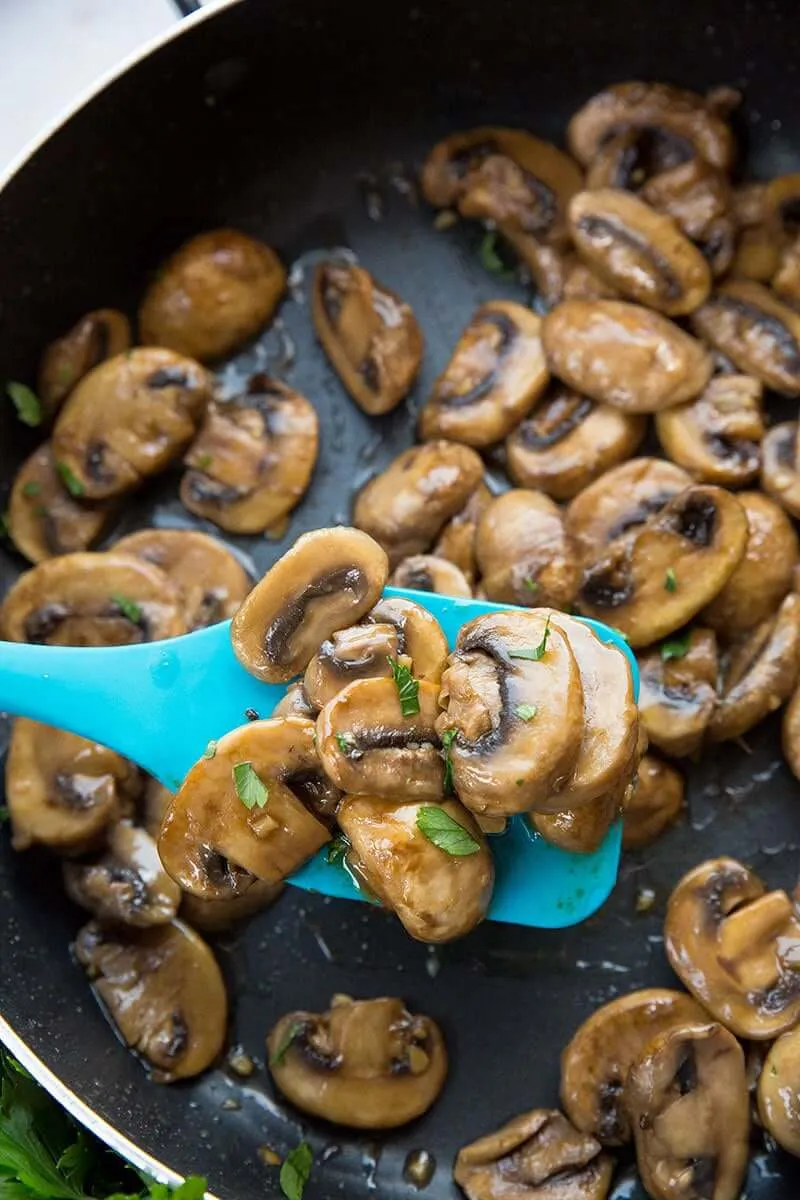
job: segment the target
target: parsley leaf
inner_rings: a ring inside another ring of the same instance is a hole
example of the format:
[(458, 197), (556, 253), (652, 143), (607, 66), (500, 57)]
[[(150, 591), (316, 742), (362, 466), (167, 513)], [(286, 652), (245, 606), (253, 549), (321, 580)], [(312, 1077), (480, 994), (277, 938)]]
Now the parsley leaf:
[(234, 764), (232, 771), (235, 789), (239, 798), (248, 810), (252, 810), (256, 806), (262, 809), (266, 807), (269, 795), (267, 787), (260, 778), (253, 767), (250, 761)]
[(684, 634), (664, 641), (661, 645), (660, 652), (662, 661), (666, 663), (671, 660), (683, 658), (688, 653), (691, 637), (691, 632), (687, 630)]
[(207, 746), (202, 756), (207, 759), (213, 759), (216, 754), (218, 745), (217, 741), (212, 739), (207, 744)]
[(453, 782), (453, 767), (450, 749), (454, 740), (457, 736), (458, 730), (455, 728), (448, 728), (443, 731), (441, 735), (442, 750), (445, 766), (443, 785), (445, 793), (454, 791)]
[(69, 494), (75, 497), (79, 497), (83, 495), (85, 490), (83, 485), (66, 462), (55, 462), (56, 469)]
[(514, 279), (514, 270), (509, 270), (498, 252), (498, 233), (494, 230), (488, 230), (480, 245), (479, 255), (482, 266), (488, 271), (505, 279)]
[(41, 490), (41, 484), (35, 481), (29, 481), (22, 486), (22, 493), (27, 497), (34, 497), (40, 494)]
[(203, 470), (210, 466), (212, 462), (212, 455), (209, 453), (205, 453), (197, 456), (193, 465), (202, 470)]
[(339, 833), (328, 846), (327, 851), (326, 858), (328, 865), (342, 865), (345, 856), (350, 847), (350, 842), (344, 834)]
[(480, 845), (466, 828), (459, 823), (442, 808), (435, 805), (420, 806), (417, 814), (416, 825), (427, 839), (450, 856), (461, 857), (477, 853), (480, 849)]
[(535, 647), (509, 651), (509, 657), (513, 659), (520, 659), (534, 661), (540, 661), (546, 653), (548, 640), (550, 635), (550, 618), (548, 615), (541, 642)]
[(19, 420), (29, 427), (36, 427), (41, 424), (43, 415), (41, 402), (31, 388), (21, 383), (12, 381), (7, 383), (6, 392), (14, 404)]
[(530, 593), (536, 593), (540, 587), (539, 583), (530, 576), (526, 576), (523, 580), (523, 585)]
[(419, 693), (419, 683), (413, 676), (409, 668), (391, 657), (387, 658), (399, 696), (402, 715), (406, 717), (420, 714)]
[(305, 1027), (304, 1022), (295, 1020), (290, 1021), (281, 1038), (274, 1052), (270, 1055), (269, 1064), (272, 1067), (280, 1064), (283, 1060), (289, 1048), (296, 1039), (303, 1031)]
[(531, 721), (537, 714), (538, 710), (538, 706), (529, 704), (522, 704), (517, 707), (516, 712), (519, 717), (524, 721)]
[(134, 601), (121, 594), (111, 594), (111, 600), (125, 617), (134, 624), (138, 624), (141, 620), (142, 616), (142, 611), (140, 606)]
[(354, 738), (349, 734), (343, 734), (337, 733), (335, 736), (339, 749), (343, 754), (348, 755), (353, 749), (355, 745)]
[(666, 571), (665, 576), (664, 587), (667, 592), (673, 593), (677, 590), (678, 584), (676, 574), (673, 567), (669, 567)]
[(301, 1200), (305, 1186), (309, 1178), (313, 1161), (313, 1153), (309, 1144), (303, 1141), (287, 1155), (281, 1167), (279, 1179), (282, 1192), (288, 1200)]

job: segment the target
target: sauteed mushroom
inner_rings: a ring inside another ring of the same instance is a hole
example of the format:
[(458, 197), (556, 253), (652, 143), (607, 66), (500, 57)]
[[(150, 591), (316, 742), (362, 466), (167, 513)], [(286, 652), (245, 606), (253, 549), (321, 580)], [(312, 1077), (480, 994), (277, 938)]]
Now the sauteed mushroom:
[(85, 550), (100, 537), (111, 516), (110, 505), (81, 503), (72, 497), (56, 468), (49, 443), (44, 443), (26, 461), (17, 473), (10, 493), (7, 520), (9, 534), (17, 549), (34, 564), (56, 555)]
[(72, 862), (64, 864), (64, 881), (67, 894), (73, 902), (88, 910), (103, 923), (145, 927), (169, 923), (176, 915), (181, 899), (181, 890), (165, 871), (159, 858), (155, 842), (147, 832), (128, 821), (120, 821), (110, 829), (107, 851), (96, 861), (86, 863)]
[[(484, 918), (490, 902), (494, 879), (494, 862), (483, 835), (473, 817), (456, 799), (447, 799), (436, 805), (420, 804), (416, 799), (387, 800), (374, 795), (344, 796), (337, 815), (341, 829), (352, 845), (347, 857), (351, 871), (384, 906), (395, 914), (414, 939), (430, 943), (443, 943), (465, 935)], [(447, 822), (447, 838), (459, 837), (459, 843), (437, 844), (424, 833), (434, 819)]]
[(204, 361), (223, 357), (260, 332), (272, 316), (285, 289), (286, 273), (275, 252), (263, 243), (237, 230), (222, 228), (202, 233), (188, 240), (164, 264), (144, 296), (139, 311), (139, 326), (142, 343), (166, 347)]
[(800, 315), (779, 300), (763, 285), (747, 280), (732, 280), (721, 285), (706, 303), (694, 312), (691, 318), (693, 329), (716, 350), (723, 354), (743, 372), (761, 380), (769, 387), (792, 396), (800, 395)]
[(470, 598), (474, 592), (461, 569), (447, 559), (432, 555), (419, 554), (402, 559), (395, 568), (390, 577), (390, 583), (395, 586), (458, 597)]
[(749, 483), (757, 478), (760, 468), (760, 445), (765, 433), (762, 405), (763, 385), (752, 376), (725, 374), (712, 379), (700, 396), (686, 404), (674, 407), (656, 414), (655, 421), (657, 435), (666, 454), (699, 481), (733, 487)]
[[(302, 685), (308, 706), (317, 711), (322, 708), (346, 686), (355, 680), (369, 678), (389, 678), (393, 675), (389, 659), (397, 661), (404, 657), (407, 665), (411, 666), (411, 661), (400, 649), (401, 639), (397, 628), (392, 623), (375, 623), (352, 626), (334, 633), (321, 646), (308, 665)], [(446, 647), (437, 668), (440, 677), (446, 655)]]
[(433, 553), (438, 557), (445, 558), (459, 568), (471, 586), (475, 581), (476, 565), (474, 549), (475, 533), (479, 519), (492, 499), (492, 494), (484, 483), (480, 483), (468, 499), (463, 508), (445, 525), (434, 546)]
[(360, 620), (378, 600), (389, 572), (385, 553), (370, 537), (355, 529), (336, 527), (305, 534), (270, 569), (244, 601), (234, 618), (231, 633), (234, 650), (242, 665), (258, 678), (270, 682), (283, 682), (305, 669), (320, 644), (334, 632)]
[(271, 715), (274, 717), (297, 716), (313, 719), (317, 717), (318, 709), (309, 702), (302, 681), (297, 681), (289, 685), (283, 697), (274, 708)]
[(186, 925), (176, 920), (169, 924), (140, 930), (104, 929), (96, 920), (83, 927), (75, 940), (75, 953), (124, 1041), (146, 1061), (156, 1082), (167, 1083), (199, 1074), (219, 1055), (226, 1035), (227, 999), (221, 972), (208, 946)]
[(795, 1025), (800, 1017), (800, 974), (796, 968), (800, 953), (800, 921), (788, 894), (779, 890), (767, 893), (761, 879), (740, 863), (727, 857), (706, 861), (684, 875), (670, 897), (664, 926), (665, 948), (669, 962), (686, 987), (709, 1012), (737, 1036), (759, 1041), (772, 1039)]
[(563, 299), (581, 299), (585, 300), (604, 299), (619, 299), (620, 295), (616, 288), (609, 284), (597, 274), (585, 263), (576, 257), (569, 260), (565, 268), (563, 283), (560, 294), (555, 298), (553, 302)]
[(595, 852), (603, 842), (608, 831), (620, 810), (622, 788), (599, 796), (576, 809), (566, 809), (553, 813), (542, 813), (532, 812), (527, 818), (534, 830), (548, 842), (570, 852), (589, 854)]
[(788, 421), (773, 426), (765, 435), (762, 448), (762, 468), (761, 483), (763, 488), (795, 518), (800, 518), (800, 459), (798, 455), (798, 422)]
[(796, 778), (800, 779), (800, 689), (796, 689), (783, 714), (782, 731), (782, 745), (783, 753), (788, 765)]
[[(649, 205), (673, 218), (686, 235), (701, 246), (709, 241), (722, 222), (730, 223), (734, 232), (737, 225), (730, 212), (733, 202), (731, 186), (726, 174), (695, 155), (686, 161), (652, 175), (644, 181), (639, 194)], [(641, 138), (645, 131), (629, 131), (620, 138)], [(630, 186), (609, 181), (605, 186)], [(590, 183), (587, 176), (587, 186), (595, 186)], [(628, 151), (628, 160), (633, 157)]]
[(310, 401), (289, 387), (261, 373), (250, 378), (245, 390), (229, 400), (214, 402), (208, 408), (202, 429), (184, 459), (188, 469), (181, 483), (180, 496), (185, 508), (232, 533), (246, 534), (281, 528), (281, 523), (302, 499), (308, 487), (316, 463), (318, 448), (318, 417)]
[(365, 620), (381, 624), (391, 624), (397, 632), (399, 652), (411, 658), (415, 678), (439, 684), (448, 653), (447, 640), (436, 618), (423, 606), (403, 597), (387, 597), (381, 599)]
[(311, 312), (317, 336), (343, 384), (357, 404), (368, 414), (377, 415), (389, 412), (403, 400), (412, 386), (421, 362), (424, 344), (422, 334), (411, 307), (392, 291), (376, 281), (365, 268), (344, 262), (324, 262), (316, 268), (312, 289)]
[(394, 1128), (411, 1121), (429, 1109), (443, 1088), (448, 1068), (445, 1044), (437, 1024), (428, 1017), (409, 1013), (400, 999), (386, 997), (359, 1001), (338, 994), (332, 998), (328, 1012), (292, 1012), (282, 1017), (267, 1036), (270, 1072), (279, 1090), (302, 1111), (346, 1127), (366, 1129)]
[(560, 509), (541, 492), (513, 489), (493, 499), (480, 519), (476, 533), (475, 550), (485, 592), (489, 600), (531, 607), (552, 606), (561, 609), (569, 609), (580, 585), (580, 568), (575, 547), (566, 531)]
[(142, 817), (145, 829), (152, 839), (157, 841), (163, 820), (174, 796), (173, 792), (153, 777), (149, 777), (145, 786)]
[(123, 313), (113, 309), (98, 309), (87, 313), (65, 334), (51, 343), (46, 349), (39, 362), (37, 392), (47, 418), (53, 416), (79, 381), (100, 363), (127, 350), (131, 344), (130, 324)]
[(683, 778), (676, 769), (652, 755), (645, 754), (639, 763), (636, 785), (631, 791), (624, 808), (623, 825), (623, 850), (633, 850), (650, 845), (678, 818), (683, 807), (685, 790)]
[(640, 678), (639, 712), (650, 743), (670, 755), (681, 757), (690, 755), (700, 748), (717, 705), (717, 683), (719, 668), (716, 636), (712, 629), (695, 628), (681, 638), (648, 651), (639, 658)]
[(270, 906), (282, 893), (284, 884), (275, 884), (262, 880), (254, 880), (245, 892), (228, 898), (216, 899), (206, 899), (187, 893), (183, 894), (180, 913), (189, 925), (205, 933), (220, 933), (228, 930)]
[(778, 1038), (769, 1049), (760, 1074), (757, 1087), (758, 1109), (762, 1124), (779, 1145), (792, 1154), (800, 1157), (800, 1029), (794, 1029)]
[(503, 439), (530, 411), (544, 391), (549, 377), (541, 340), (541, 319), (525, 306), (509, 301), (491, 301), (479, 308), (459, 340), (450, 361), (434, 384), (431, 396), (420, 412), (419, 431), (423, 439), (447, 438), (476, 447), (486, 447)]

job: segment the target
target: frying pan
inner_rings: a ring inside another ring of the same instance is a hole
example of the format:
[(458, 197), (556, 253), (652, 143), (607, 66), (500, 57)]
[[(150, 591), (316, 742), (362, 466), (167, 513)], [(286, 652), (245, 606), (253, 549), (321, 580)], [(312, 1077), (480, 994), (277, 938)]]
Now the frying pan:
[[(415, 401), (426, 391), (477, 303), (498, 295), (527, 299), (524, 289), (488, 274), (479, 264), (476, 235), (464, 226), (436, 232), (430, 211), (413, 203), (413, 167), (437, 137), (477, 123), (517, 124), (558, 140), (570, 113), (599, 87), (622, 78), (663, 78), (696, 89), (723, 82), (745, 88), (747, 114), (738, 132), (753, 174), (763, 176), (800, 168), (799, 31), (793, 0), (695, 0), (688, 6), (669, 0), (443, 0), (379, 5), (362, 0), (246, 0), (194, 18), (121, 73), (50, 136), (10, 178), (0, 196), (0, 378), (31, 379), (41, 347), (93, 306), (133, 308), (149, 273), (185, 236), (226, 223), (267, 239), (287, 263), (308, 262), (319, 249), (346, 245), (413, 306), (427, 337), (427, 354)], [(661, 942), (664, 900), (685, 868), (722, 851), (749, 863), (772, 884), (793, 885), (798, 878), (799, 788), (782, 763), (775, 720), (748, 737), (749, 751), (731, 744), (689, 768), (688, 817), (653, 847), (624, 860), (617, 890), (602, 912), (582, 926), (553, 933), (487, 923), (462, 941), (434, 951), (412, 941), (381, 911), (288, 890), (275, 907), (215, 944), (234, 998), (231, 1038), (263, 1065), (265, 1033), (279, 1014), (294, 1008), (323, 1009), (334, 991), (363, 996), (397, 994), (442, 1022), (453, 1066), (442, 1098), (425, 1119), (375, 1142), (303, 1119), (276, 1100), (263, 1069), (242, 1081), (225, 1065), (186, 1085), (149, 1084), (139, 1062), (116, 1041), (67, 948), (82, 918), (64, 899), (58, 868), (44, 856), (12, 854), (6, 831), (0, 837), (2, 1035), (46, 1086), (105, 1138), (156, 1174), (199, 1172), (219, 1196), (247, 1200), (278, 1194), (276, 1173), (257, 1156), (263, 1145), (283, 1154), (308, 1133), (316, 1154), (307, 1200), (414, 1195), (402, 1172), (408, 1152), (426, 1148), (438, 1162), (425, 1200), (453, 1200), (450, 1165), (457, 1147), (526, 1108), (557, 1103), (558, 1051), (588, 1012), (624, 990), (672, 982)], [(347, 519), (354, 489), (413, 440), (414, 403), (376, 421), (350, 403), (316, 347), (298, 285), (275, 329), (238, 357), (226, 379), (265, 364), (312, 399), (321, 417), (321, 456), (312, 487), (281, 542), (240, 538), (238, 546), (262, 571), (301, 531)], [(800, 1163), (755, 1142), (747, 1200), (787, 1200), (800, 1194)], [(194, 524), (175, 500), (175, 477), (163, 479), (125, 507), (115, 534), (148, 523)], [(0, 477), (7, 483), (34, 442), (4, 406), (0, 416)], [(1, 552), (3, 587), (24, 567), (10, 551)], [(655, 891), (655, 907), (637, 916), (636, 897), (645, 886)], [(643, 1195), (624, 1174), (615, 1197)]]

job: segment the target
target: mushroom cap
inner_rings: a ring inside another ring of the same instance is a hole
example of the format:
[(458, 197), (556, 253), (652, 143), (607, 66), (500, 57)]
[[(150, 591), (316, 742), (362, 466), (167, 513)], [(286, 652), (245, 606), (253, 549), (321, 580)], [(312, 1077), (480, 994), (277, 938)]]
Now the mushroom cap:
[(706, 303), (692, 314), (692, 327), (711, 347), (724, 355), (740, 370), (761, 380), (768, 387), (793, 396), (800, 395), (800, 315), (780, 300), (766, 286), (750, 280), (734, 279), (721, 284)]
[(197, 934), (179, 920), (145, 929), (106, 929), (93, 920), (77, 934), (74, 948), (77, 959), (86, 969), (94, 989), (126, 1044), (145, 1060), (155, 1081), (166, 1083), (196, 1075), (208, 1067), (220, 1053), (225, 1039), (227, 1020), (227, 998), (222, 975), (210, 949)]
[(580, 567), (575, 546), (565, 529), (561, 511), (544, 493), (519, 489), (512, 489), (493, 499), (480, 518), (476, 532), (475, 553), (487, 597), (493, 601), (532, 607), (570, 608), (580, 583)]
[(61, 406), (75, 386), (89, 371), (102, 362), (127, 350), (131, 344), (130, 323), (124, 313), (113, 309), (98, 309), (86, 313), (69, 331), (46, 347), (39, 363), (37, 378), (37, 393), (47, 417), (51, 417)]
[(85, 550), (98, 539), (108, 523), (114, 509), (108, 504), (88, 504), (80, 502), (71, 496), (55, 466), (50, 443), (46, 441), (22, 465), (16, 475), (10, 492), (6, 519), (10, 536), (17, 549), (31, 562), (36, 564), (54, 556)]
[(389, 582), (395, 586), (458, 597), (471, 598), (473, 594), (471, 586), (459, 567), (445, 559), (432, 554), (427, 555), (421, 554), (402, 558), (391, 574)]
[(474, 547), (475, 533), (479, 519), (492, 499), (492, 493), (484, 483), (479, 483), (466, 502), (463, 508), (451, 518), (442, 530), (433, 548), (433, 554), (451, 562), (461, 570), (470, 586), (474, 583), (476, 572), (476, 564)]
[(724, 374), (711, 379), (707, 387), (696, 399), (655, 414), (656, 433), (667, 456), (688, 471), (700, 482), (734, 487), (753, 482), (758, 477), (761, 461), (760, 446), (765, 430), (762, 404), (763, 386), (760, 381), (749, 375)]
[(679, 657), (664, 658), (660, 648), (651, 649), (639, 657), (640, 678), (639, 713), (650, 742), (665, 753), (678, 757), (689, 756), (700, 748), (717, 705), (717, 685), (719, 669), (716, 636), (713, 631), (694, 627), (687, 636), (686, 652)]
[[(644, 182), (639, 194), (652, 207), (671, 216), (686, 235), (707, 252), (707, 244), (721, 222), (726, 221), (736, 230), (739, 226), (731, 211), (734, 202), (729, 176), (695, 154), (684, 161), (657, 170)], [(632, 173), (643, 170), (641, 164), (648, 147), (647, 131), (629, 130), (609, 140), (608, 151), (615, 141), (618, 164)], [(618, 178), (607, 182), (617, 187), (630, 185)], [(586, 186), (595, 186), (597, 182), (590, 171)], [(712, 273), (717, 274), (713, 254), (710, 258)], [(655, 140), (650, 137), (649, 146), (653, 146)]]
[(596, 797), (576, 809), (566, 809), (551, 813), (530, 812), (526, 818), (532, 827), (545, 841), (572, 853), (591, 854), (598, 849), (620, 811), (622, 796), (625, 789), (617, 788), (615, 790)]
[(782, 745), (783, 753), (787, 763), (795, 777), (800, 779), (800, 688), (796, 688), (783, 714), (782, 729)]
[(448, 1066), (446, 1049), (440, 1029), (430, 1017), (409, 1014), (401, 999), (385, 997), (361, 1001), (335, 995), (326, 1013), (296, 1012), (285, 1014), (271, 1030), (267, 1040), (270, 1073), (278, 1089), (302, 1111), (346, 1127), (365, 1129), (395, 1128), (415, 1119), (431, 1107), (444, 1085)]
[(181, 889), (167, 874), (160, 861), (155, 841), (146, 830), (124, 820), (111, 827), (108, 837), (108, 849), (99, 859), (89, 863), (68, 862), (63, 867), (65, 888), (70, 900), (89, 911), (102, 922), (140, 927), (166, 924), (176, 916), (181, 899)]
[(401, 653), (411, 658), (414, 678), (439, 684), (448, 654), (448, 642), (437, 620), (429, 610), (416, 602), (403, 597), (383, 597), (365, 619), (376, 623), (393, 625), (398, 635), (398, 648)]
[(283, 697), (274, 708), (271, 717), (279, 717), (296, 716), (314, 720), (318, 713), (318, 709), (310, 703), (302, 681), (298, 680), (289, 685)]
[(270, 906), (281, 894), (284, 887), (283, 883), (274, 884), (264, 880), (255, 880), (246, 891), (238, 895), (219, 899), (205, 899), (184, 892), (181, 903), (180, 915), (190, 926), (205, 933), (217, 933), (224, 932)]
[(639, 849), (652, 843), (679, 816), (684, 804), (685, 788), (683, 777), (675, 768), (651, 755), (645, 754), (639, 763), (636, 786), (632, 789), (624, 807), (623, 830), (623, 850)]
[(324, 641), (306, 669), (302, 687), (309, 706), (318, 712), (353, 680), (368, 678), (391, 678), (392, 672), (389, 659), (398, 660), (401, 655), (397, 630), (393, 625), (376, 623), (354, 625), (334, 633)]
[(800, 1155), (800, 1027), (783, 1034), (769, 1048), (758, 1080), (757, 1091), (758, 1112), (763, 1126), (782, 1148), (795, 1156)]
[(335, 631), (356, 623), (376, 604), (388, 576), (388, 563), (385, 553), (373, 539), (356, 528), (336, 527), (303, 534), (254, 587), (234, 617), (231, 634), (234, 652), (247, 671), (266, 682), (284, 682), (305, 669), (320, 645)]
[(800, 518), (800, 462), (798, 458), (798, 422), (790, 421), (776, 424), (765, 434), (762, 445), (762, 465), (761, 484), (764, 490), (793, 517)]

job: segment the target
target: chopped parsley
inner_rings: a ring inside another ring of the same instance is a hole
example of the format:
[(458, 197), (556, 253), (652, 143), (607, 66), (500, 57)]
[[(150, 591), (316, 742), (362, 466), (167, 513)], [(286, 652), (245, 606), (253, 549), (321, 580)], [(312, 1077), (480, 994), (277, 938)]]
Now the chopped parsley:
[(488, 230), (483, 239), (480, 246), (479, 255), (482, 266), (488, 271), (505, 279), (514, 279), (514, 271), (509, 269), (498, 251), (498, 233), (494, 230)]
[(235, 764), (232, 770), (234, 785), (237, 795), (247, 809), (251, 811), (254, 807), (265, 808), (268, 800), (268, 789), (253, 767), (250, 761)]
[(218, 744), (216, 740), (210, 740), (204, 752), (203, 757), (207, 759), (213, 759), (216, 754)]
[(328, 846), (326, 860), (329, 865), (342, 865), (345, 856), (350, 847), (349, 841), (343, 834), (339, 833)]
[(79, 497), (83, 495), (85, 490), (83, 484), (74, 473), (67, 463), (58, 461), (55, 465), (58, 473), (63, 483), (70, 495), (74, 497)]
[(355, 743), (353, 736), (349, 734), (339, 734), (338, 732), (335, 736), (339, 749), (343, 754), (348, 755), (353, 750)]
[(426, 805), (420, 807), (417, 814), (416, 825), (426, 838), (435, 846), (451, 856), (459, 857), (472, 855), (480, 850), (480, 844), (469, 831), (438, 805)]
[(124, 616), (128, 620), (135, 624), (139, 624), (142, 617), (142, 611), (140, 606), (134, 601), (120, 594), (111, 594), (111, 600)]
[(691, 631), (686, 631), (685, 633), (676, 637), (666, 640), (661, 644), (660, 653), (662, 661), (665, 663), (672, 660), (683, 658), (689, 650), (691, 635)]
[(287, 1155), (281, 1167), (279, 1179), (281, 1189), (287, 1200), (302, 1200), (303, 1193), (305, 1186), (308, 1181), (313, 1163), (313, 1153), (308, 1142), (303, 1141)]
[(443, 731), (441, 735), (442, 750), (445, 766), (443, 785), (445, 793), (453, 792), (453, 764), (450, 750), (459, 730), (455, 728), (448, 728)]
[(41, 424), (43, 415), (42, 406), (38, 397), (28, 386), (14, 381), (6, 383), (6, 391), (15, 406), (18, 418), (21, 422), (30, 427), (36, 427)]
[(540, 643), (535, 647), (509, 651), (509, 657), (513, 659), (520, 659), (534, 661), (540, 661), (546, 653), (548, 640), (550, 635), (550, 618), (548, 615)]
[(212, 455), (208, 453), (198, 455), (195, 459), (194, 464), (199, 469), (204, 470), (210, 466), (212, 462)]
[(677, 590), (678, 584), (676, 574), (673, 567), (669, 567), (666, 572), (665, 575), (664, 587), (667, 592), (673, 593)]
[(288, 1050), (292, 1044), (304, 1029), (304, 1023), (293, 1019), (288, 1025), (281, 1038), (274, 1052), (270, 1055), (269, 1064), (272, 1067), (280, 1064), (283, 1060)]
[(540, 584), (530, 576), (526, 576), (523, 580), (523, 585), (525, 589), (532, 593), (538, 592), (540, 588)]
[(524, 721), (530, 721), (538, 714), (538, 706), (529, 704), (522, 704), (517, 707), (516, 712), (519, 717)]
[(397, 690), (400, 702), (401, 712), (404, 717), (413, 716), (420, 713), (419, 695), (419, 683), (413, 676), (410, 669), (393, 658), (388, 656), (388, 661)]
[(34, 497), (39, 495), (41, 491), (41, 484), (35, 481), (30, 481), (23, 485), (22, 492), (26, 497)]

